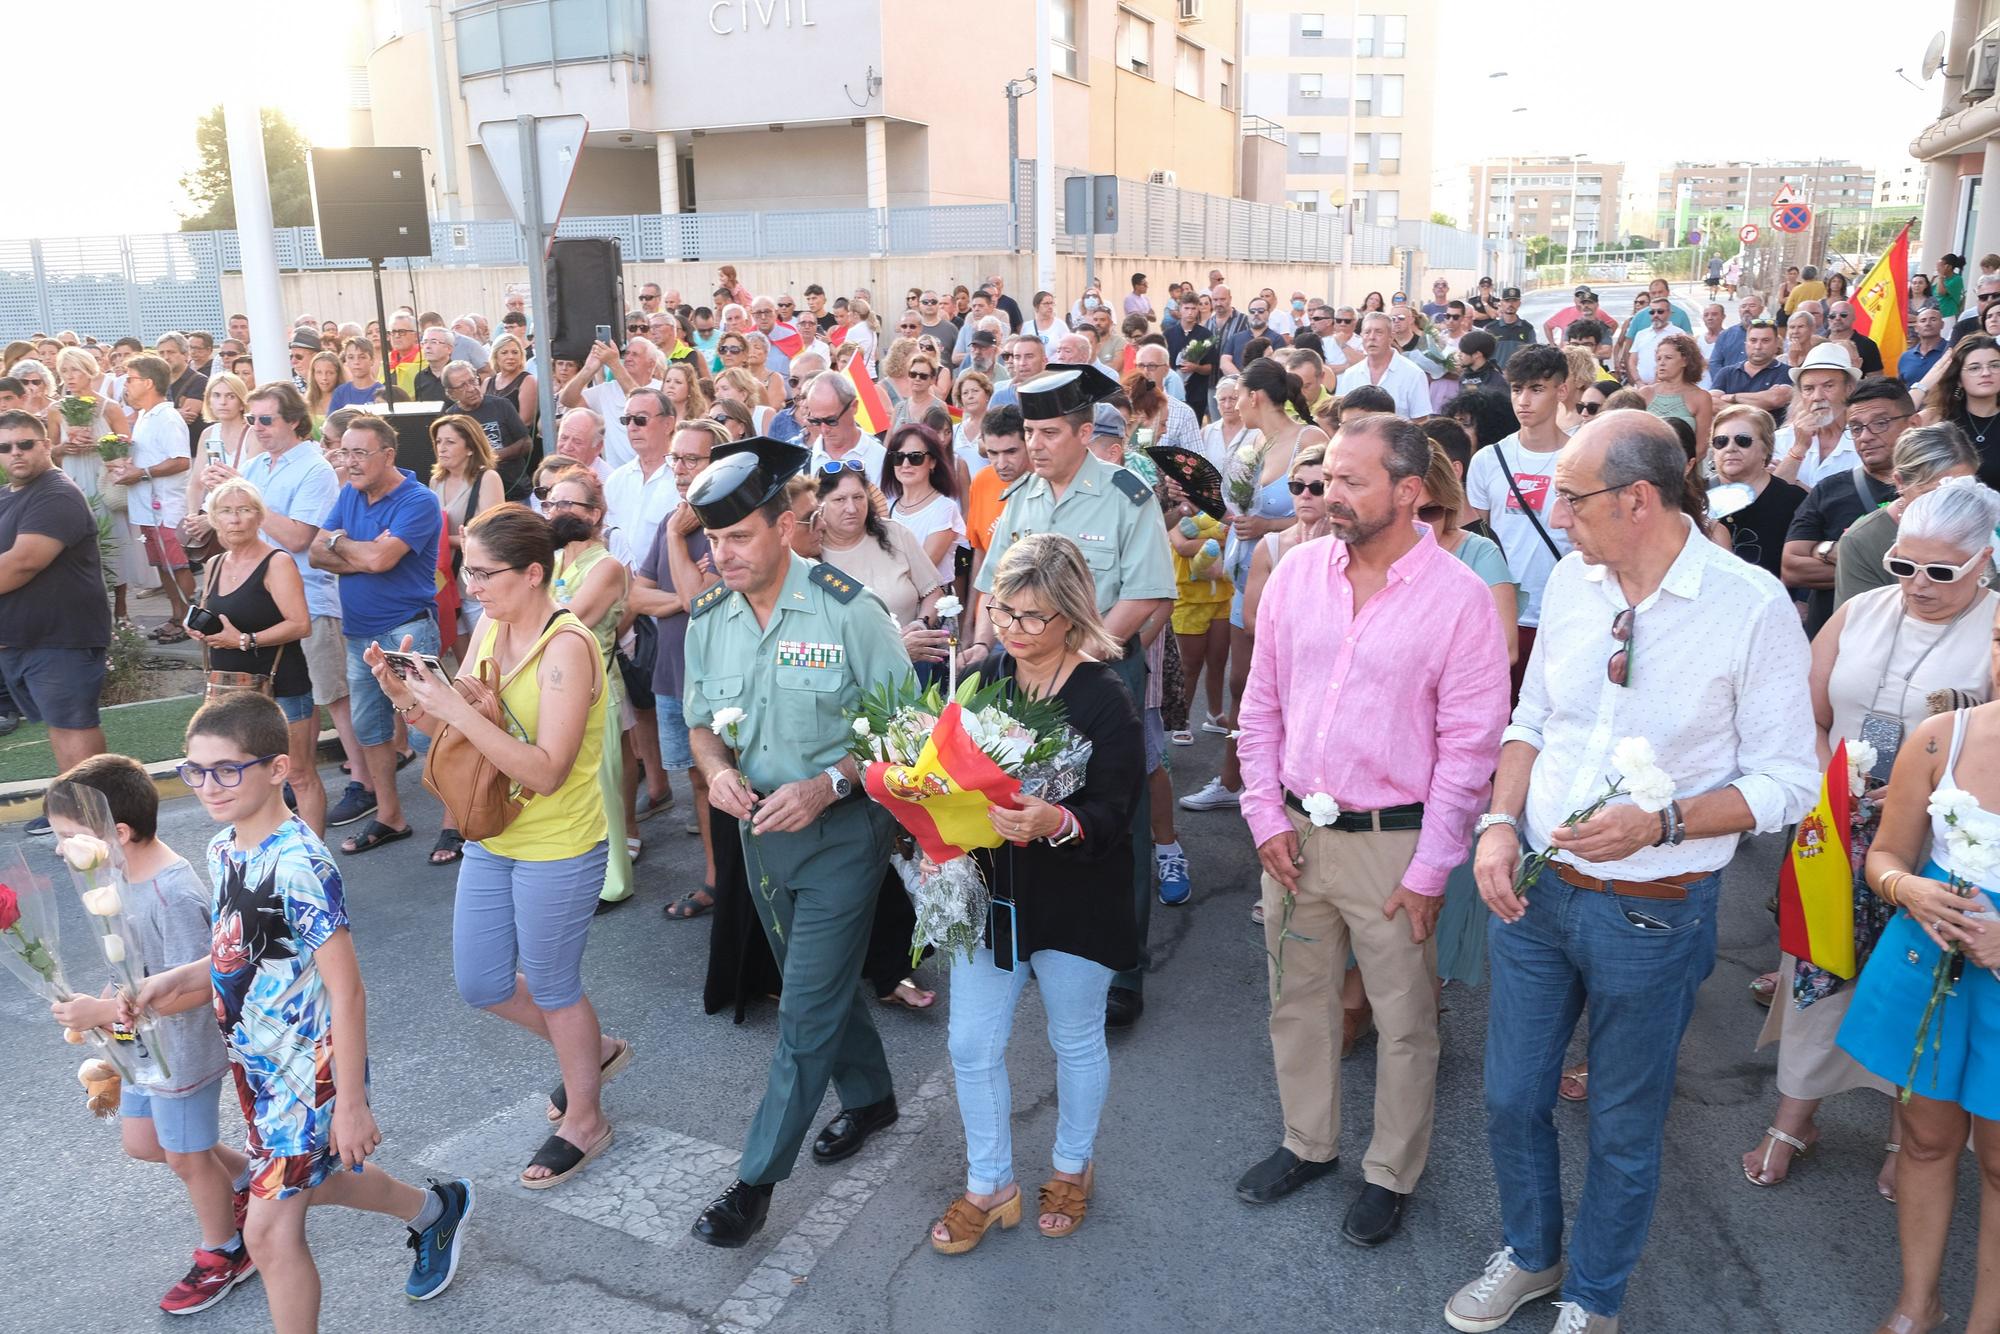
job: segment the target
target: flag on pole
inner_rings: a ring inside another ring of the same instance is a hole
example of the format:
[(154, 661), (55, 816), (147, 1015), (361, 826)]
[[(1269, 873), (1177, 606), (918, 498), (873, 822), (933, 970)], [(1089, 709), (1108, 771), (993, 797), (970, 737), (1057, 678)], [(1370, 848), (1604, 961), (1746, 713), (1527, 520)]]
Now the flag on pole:
[(857, 394), (856, 417), (861, 430), (871, 435), (881, 436), (889, 428), (891, 413), (885, 397), (870, 375), (865, 364), (865, 355), (857, 355), (850, 360), (843, 372), (854, 386)]
[(1905, 313), (1908, 287), (1909, 261), (1909, 226), (1907, 222), (1869, 273), (1859, 284), (1851, 301), (1854, 312), (1853, 330), (1872, 339), (1879, 349), (1885, 374), (1895, 376), (1899, 360), (1909, 345)]
[(1856, 973), (1854, 925), (1854, 873), (1851, 861), (1851, 792), (1846, 740), (1836, 745), (1816, 804), (1802, 819), (1781, 870), (1778, 902), (1782, 950), (1839, 977), (1851, 979)]

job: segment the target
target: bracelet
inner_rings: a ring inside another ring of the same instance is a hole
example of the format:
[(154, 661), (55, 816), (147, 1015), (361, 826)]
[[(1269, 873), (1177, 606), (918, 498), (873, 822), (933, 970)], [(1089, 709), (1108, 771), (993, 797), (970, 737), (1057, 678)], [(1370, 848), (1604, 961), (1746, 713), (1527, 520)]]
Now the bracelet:
[(392, 713), (407, 720), (422, 712), (422, 706), (418, 703), (413, 703), (406, 707), (392, 704)]
[(1877, 895), (1892, 906), (1901, 908), (1902, 904), (1894, 885), (1901, 878), (1912, 873), (1904, 871), (1890, 871), (1883, 876), (1876, 889)]
[(1672, 831), (1671, 820), (1668, 809), (1664, 808), (1659, 812), (1660, 830), (1659, 836), (1652, 846), (1657, 847), (1668, 844)]
[(1685, 838), (1686, 830), (1683, 816), (1677, 800), (1669, 803), (1667, 810), (1671, 817), (1671, 829), (1668, 841), (1669, 846), (1679, 846)]

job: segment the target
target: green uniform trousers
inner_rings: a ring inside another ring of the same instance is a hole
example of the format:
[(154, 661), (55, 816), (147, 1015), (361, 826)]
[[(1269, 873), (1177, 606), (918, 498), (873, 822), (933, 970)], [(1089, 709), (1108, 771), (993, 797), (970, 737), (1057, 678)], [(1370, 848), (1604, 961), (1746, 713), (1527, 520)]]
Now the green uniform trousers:
[(788, 1178), (830, 1080), (848, 1109), (869, 1105), (888, 1097), (893, 1088), (884, 1050), (861, 994), (859, 979), (891, 847), (891, 817), (877, 804), (861, 798), (836, 804), (809, 828), (794, 833), (751, 835), (746, 824), (742, 836), (752, 905), (762, 923), (783, 976), (778, 1038), (765, 1094), (748, 1132), (738, 1174), (747, 1183), (766, 1186)]

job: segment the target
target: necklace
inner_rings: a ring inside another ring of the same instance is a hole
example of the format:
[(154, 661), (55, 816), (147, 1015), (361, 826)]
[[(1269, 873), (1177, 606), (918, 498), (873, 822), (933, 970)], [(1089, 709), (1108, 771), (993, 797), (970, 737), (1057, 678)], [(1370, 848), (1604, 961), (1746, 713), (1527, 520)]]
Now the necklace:
[[(1982, 417), (1974, 415), (1968, 407), (1964, 414), (1967, 431), (1976, 446), (1983, 446), (1989, 433), (2000, 420), (2000, 410), (1993, 415)], [(1976, 427), (1974, 423), (1985, 423)]]

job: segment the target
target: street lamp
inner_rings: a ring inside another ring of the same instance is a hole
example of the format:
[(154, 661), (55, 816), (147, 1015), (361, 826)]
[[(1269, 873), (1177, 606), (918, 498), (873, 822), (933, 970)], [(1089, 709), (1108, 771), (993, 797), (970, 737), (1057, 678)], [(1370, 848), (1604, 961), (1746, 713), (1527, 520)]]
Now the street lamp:
[[(1487, 252), (1487, 235), (1488, 225), (1487, 200), (1488, 190), (1487, 186), (1488, 164), (1491, 154), (1483, 152), (1480, 160), (1478, 195), (1476, 202), (1477, 218), (1477, 234), (1482, 273), (1484, 271)], [(1489, 81), (1503, 80), (1509, 77), (1508, 71), (1496, 71), (1488, 74)]]
[[(1501, 222), (1502, 272), (1505, 279), (1512, 282), (1518, 282), (1518, 276), (1515, 272), (1511, 247), (1511, 236), (1514, 219), (1516, 194), (1514, 165), (1515, 157), (1510, 148), (1507, 157), (1506, 177), (1502, 187), (1504, 194), (1504, 203)], [(1529, 107), (1520, 106), (1510, 109), (1509, 115), (1525, 113)]]
[(1581, 153), (1569, 154), (1572, 166), (1569, 207), (1569, 225), (1567, 231), (1564, 277), (1564, 288), (1567, 289), (1572, 281), (1572, 272), (1577, 224), (1577, 201)]
[(1036, 88), (1036, 71), (1030, 68), (1022, 78), (1008, 81), (1003, 88), (1008, 106), (1008, 123), (1010, 178), (1010, 214), (1013, 232), (1013, 250), (1018, 254), (1020, 247), (1020, 235), (1018, 209), (1019, 197), (1018, 101)]

